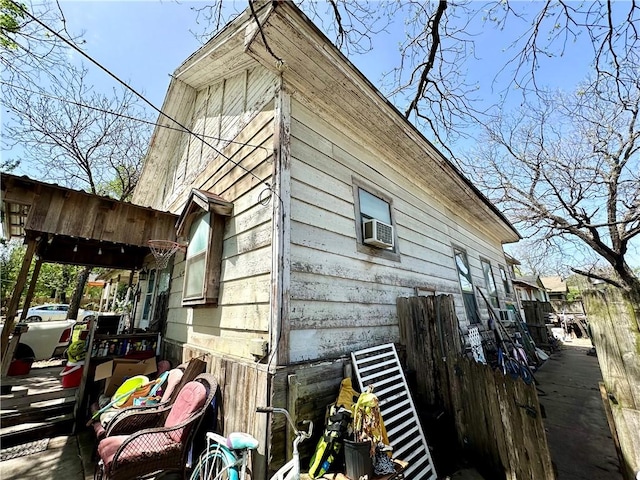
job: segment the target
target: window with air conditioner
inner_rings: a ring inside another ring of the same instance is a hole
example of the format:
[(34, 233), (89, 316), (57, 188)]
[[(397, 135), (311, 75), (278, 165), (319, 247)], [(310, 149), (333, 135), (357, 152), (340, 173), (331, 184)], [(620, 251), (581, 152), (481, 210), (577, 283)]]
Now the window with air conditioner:
[(393, 229), (391, 219), (391, 209), (389, 203), (383, 199), (359, 187), (358, 192), (361, 222), (363, 230), (363, 243), (382, 248), (393, 248), (394, 243), (393, 238)]

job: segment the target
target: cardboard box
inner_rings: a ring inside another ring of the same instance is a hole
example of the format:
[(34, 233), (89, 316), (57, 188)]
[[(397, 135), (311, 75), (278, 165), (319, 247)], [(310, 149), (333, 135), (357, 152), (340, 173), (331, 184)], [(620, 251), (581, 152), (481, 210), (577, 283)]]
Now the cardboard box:
[(104, 395), (108, 396), (112, 396), (120, 385), (128, 378), (138, 375), (148, 375), (157, 372), (157, 367), (155, 357), (143, 360), (127, 359), (114, 359), (96, 366), (94, 377), (95, 382), (106, 378)]

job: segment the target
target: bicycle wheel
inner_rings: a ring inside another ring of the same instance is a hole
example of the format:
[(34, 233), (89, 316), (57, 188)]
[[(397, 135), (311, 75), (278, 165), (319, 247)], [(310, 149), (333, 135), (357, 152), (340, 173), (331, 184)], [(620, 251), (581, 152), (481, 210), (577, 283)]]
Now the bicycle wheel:
[(218, 449), (207, 452), (203, 452), (193, 470), (189, 480), (239, 480), (235, 458), (228, 452)]

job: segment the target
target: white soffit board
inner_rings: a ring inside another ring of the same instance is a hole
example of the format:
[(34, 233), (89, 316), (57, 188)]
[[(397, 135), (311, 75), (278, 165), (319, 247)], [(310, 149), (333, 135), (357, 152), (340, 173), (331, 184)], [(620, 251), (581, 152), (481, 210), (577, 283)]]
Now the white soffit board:
[(374, 387), (373, 393), (378, 397), (381, 413), (393, 451), (393, 457), (409, 463), (404, 473), (404, 478), (408, 480), (421, 479), (436, 480), (437, 476), (426, 440), (422, 429), (393, 343), (390, 343), (350, 353), (361, 391), (370, 385)]

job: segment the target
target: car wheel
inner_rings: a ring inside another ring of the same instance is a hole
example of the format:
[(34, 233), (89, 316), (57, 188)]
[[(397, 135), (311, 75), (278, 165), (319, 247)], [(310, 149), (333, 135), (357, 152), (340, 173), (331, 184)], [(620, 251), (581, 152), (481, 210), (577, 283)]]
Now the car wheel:
[(25, 321), (29, 323), (40, 322), (42, 321), (42, 318), (39, 316), (28, 316)]
[(14, 355), (14, 358), (18, 360), (24, 360), (29, 359), (33, 360), (35, 358), (35, 354), (33, 350), (27, 344), (19, 343), (16, 348)]

